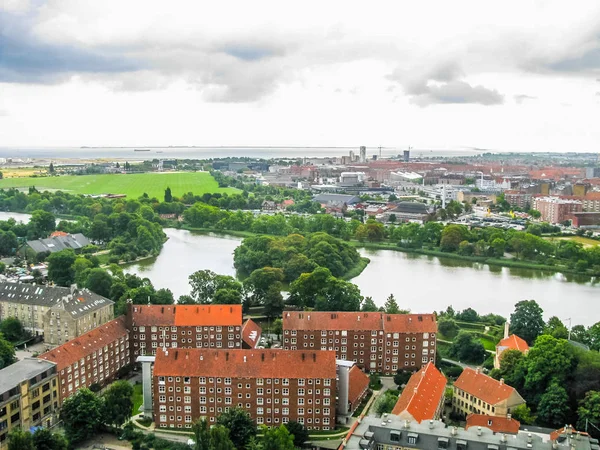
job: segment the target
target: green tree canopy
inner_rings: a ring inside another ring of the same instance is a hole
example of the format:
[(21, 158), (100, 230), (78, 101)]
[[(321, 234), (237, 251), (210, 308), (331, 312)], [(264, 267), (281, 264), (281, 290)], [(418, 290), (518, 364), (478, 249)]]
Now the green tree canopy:
[(294, 441), (294, 437), (286, 427), (283, 424), (278, 427), (273, 427), (269, 429), (265, 430), (264, 436), (262, 442), (263, 450), (295, 450)]
[(481, 363), (485, 359), (486, 353), (484, 346), (474, 335), (465, 331), (461, 331), (451, 345), (449, 349), (449, 356), (460, 361), (467, 361), (477, 363)]
[(570, 412), (568, 395), (564, 387), (563, 387), (557, 383), (552, 383), (543, 394), (537, 409), (537, 417), (539, 421), (549, 426), (557, 428), (564, 424)]
[(33, 441), (35, 450), (68, 450), (68, 443), (64, 437), (60, 434), (56, 433), (52, 433), (49, 429), (45, 428), (38, 428), (33, 435)]
[(8, 434), (8, 450), (37, 450), (34, 446), (33, 437), (29, 431), (26, 431), (18, 427), (13, 427)]
[(5, 339), (1, 332), (0, 335), (0, 370), (16, 362), (15, 349), (13, 345), (9, 341)]
[(22, 340), (25, 336), (25, 331), (20, 321), (15, 317), (8, 317), (0, 322), (0, 333), (9, 341), (14, 342), (18, 342)]
[(385, 304), (384, 305), (385, 312), (388, 314), (398, 314), (400, 313), (400, 309), (396, 300), (393, 294), (390, 294), (386, 300)]
[(66, 249), (58, 252), (52, 253), (50, 255), (47, 259), (48, 265), (48, 278), (60, 286), (69, 286), (74, 283), (75, 272), (73, 266), (75, 262), (76, 258), (74, 251), (71, 249)]
[(112, 383), (103, 394), (103, 409), (104, 423), (116, 426), (119, 426), (123, 424), (132, 416), (133, 404), (132, 398), (133, 394), (133, 386), (127, 381), (122, 380)]
[(293, 441), (295, 447), (299, 447), (299, 448), (303, 447), (304, 443), (309, 439), (309, 434), (305, 427), (301, 424), (296, 421), (290, 421), (285, 425), (288, 430), (294, 437)]
[(224, 426), (230, 433), (230, 437), (236, 449), (243, 449), (252, 437), (256, 436), (256, 426), (248, 413), (243, 409), (235, 407), (237, 408), (232, 408), (227, 412), (225, 412), (218, 417), (217, 422), (220, 425)]
[(522, 338), (531, 345), (542, 332), (544, 328), (545, 324), (543, 320), (543, 310), (539, 306), (535, 300), (524, 300), (519, 302), (515, 306), (515, 310), (510, 318), (510, 326), (511, 332)]
[(63, 426), (67, 438), (71, 444), (76, 443), (89, 438), (95, 436), (103, 422), (103, 404), (100, 398), (86, 388), (82, 388), (73, 395), (64, 401), (60, 414), (60, 418), (63, 422)]

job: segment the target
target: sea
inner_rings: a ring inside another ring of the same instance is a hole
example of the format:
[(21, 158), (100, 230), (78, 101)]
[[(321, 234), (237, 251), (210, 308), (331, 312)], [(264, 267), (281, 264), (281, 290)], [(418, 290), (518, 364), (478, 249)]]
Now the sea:
[[(325, 157), (336, 157), (348, 155), (351, 150), (358, 156), (360, 147), (216, 147), (48, 147), (44, 148), (22, 147), (0, 147), (0, 159), (22, 160), (31, 159), (68, 159), (72, 160), (109, 159), (134, 160), (163, 159), (205, 159), (229, 157), (247, 157), (268, 159), (275, 158), (293, 158), (306, 157), (310, 158)], [(446, 149), (411, 149), (411, 159), (423, 158), (475, 156), (484, 152), (479, 149), (465, 148), (450, 148)], [(374, 156), (385, 158), (395, 157), (402, 154), (408, 147), (367, 147), (367, 156), (369, 160)]]

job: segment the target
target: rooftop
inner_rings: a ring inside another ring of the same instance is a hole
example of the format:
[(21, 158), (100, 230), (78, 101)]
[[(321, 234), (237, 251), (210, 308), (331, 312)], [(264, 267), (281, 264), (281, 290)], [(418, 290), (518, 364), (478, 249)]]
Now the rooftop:
[(242, 305), (237, 305), (131, 305), (131, 317), (133, 326), (242, 326)]
[(429, 332), (437, 332), (437, 324), (435, 318), (432, 314), (388, 314), (376, 312), (306, 312), (286, 311), (283, 315), (283, 329), (312, 330), (316, 331), (325, 330), (384, 330), (390, 332), (416, 333)]
[(468, 429), (472, 427), (482, 427), (487, 428), (496, 433), (517, 434), (520, 428), (520, 422), (512, 418), (502, 417), (480, 414), (471, 414), (467, 417), (465, 429)]
[(244, 324), (242, 328), (242, 339), (246, 345), (247, 345), (251, 348), (255, 348), (259, 341), (262, 333), (262, 329), (257, 323), (250, 319), (248, 319)]
[(349, 383), (348, 400), (353, 403), (357, 400), (364, 391), (368, 388), (370, 383), (370, 379), (368, 375), (360, 369), (357, 365), (353, 365), (349, 372)]
[(128, 332), (126, 328), (124, 316), (122, 316), (96, 328), (53, 349), (39, 356), (39, 358), (55, 362), (60, 370), (87, 356), (91, 353), (100, 349), (119, 338), (127, 336)]
[(1, 370), (0, 371), (0, 395), (18, 386), (23, 382), (43, 373), (51, 368), (55, 367), (55, 363), (33, 358), (26, 358), (15, 363)]
[(27, 243), (36, 253), (48, 252), (52, 253), (67, 249), (71, 249), (78, 250), (90, 244), (90, 241), (83, 234), (79, 233), (71, 235), (72, 234), (61, 234), (57, 235), (53, 233), (50, 238), (28, 241)]
[(313, 201), (321, 203), (326, 203), (337, 202), (349, 204), (352, 204), (360, 202), (360, 198), (356, 196), (352, 195), (338, 194), (317, 194), (313, 199)]
[(292, 379), (305, 378), (336, 378), (336, 368), (335, 351), (296, 351), (263, 349), (237, 350), (217, 350), (193, 349), (173, 349), (157, 352), (154, 369), (154, 376), (204, 376), (238, 378), (288, 378)]
[(75, 318), (86, 315), (90, 312), (113, 304), (112, 301), (93, 292), (87, 289), (80, 289), (70, 290), (72, 288), (56, 286), (43, 286), (24, 283), (0, 282), (0, 301), (6, 301), (14, 303), (51, 307), (59, 307), (69, 313)]
[(399, 415), (405, 411), (411, 415), (415, 421), (420, 423), (425, 420), (435, 419), (435, 414), (442, 399), (444, 397), (447, 381), (443, 374), (435, 367), (434, 363), (429, 362), (426, 366), (412, 375), (392, 411), (392, 414)]
[(513, 387), (506, 385), (503, 381), (499, 381), (477, 370), (467, 367), (463, 371), (454, 384), (456, 388), (460, 389), (489, 404), (494, 405), (509, 398), (516, 391)]
[(522, 352), (525, 352), (529, 350), (529, 346), (525, 340), (513, 334), (503, 339), (497, 344), (497, 347), (501, 348), (518, 350)]

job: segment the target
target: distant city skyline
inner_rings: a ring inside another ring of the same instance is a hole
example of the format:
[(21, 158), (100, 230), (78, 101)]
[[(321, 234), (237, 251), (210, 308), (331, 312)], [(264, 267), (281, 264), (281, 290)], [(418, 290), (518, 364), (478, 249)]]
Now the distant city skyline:
[(570, 3), (558, 0), (517, 2), (437, 1), (414, 3), (336, 1), (326, 2), (225, 1), (208, 5), (193, 1), (111, 0), (100, 2), (57, 0), (5, 0), (0, 6), (0, 147), (159, 146), (243, 146), (404, 147), (406, 142), (417, 149), (475, 148), (505, 151), (600, 152), (600, 4), (593, 0)]

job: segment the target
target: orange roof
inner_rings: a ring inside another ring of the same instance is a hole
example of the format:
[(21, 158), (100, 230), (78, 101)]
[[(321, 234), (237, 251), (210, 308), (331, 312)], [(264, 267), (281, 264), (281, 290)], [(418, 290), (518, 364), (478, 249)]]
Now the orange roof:
[(255, 348), (259, 341), (262, 333), (262, 329), (257, 323), (250, 319), (248, 319), (244, 324), (242, 328), (242, 339), (246, 345), (247, 345), (251, 348)]
[(236, 326), (242, 326), (242, 306), (238, 304), (236, 305), (131, 305), (132, 325), (135, 326)]
[(388, 332), (419, 333), (437, 331), (437, 325), (434, 314), (386, 314), (378, 312), (296, 312), (288, 311), (283, 314), (283, 328), (293, 330), (313, 330), (317, 331), (324, 330), (384, 330)]
[(589, 436), (588, 433), (584, 432), (579, 432), (571, 425), (567, 425), (567, 426), (560, 429), (554, 431), (550, 433), (550, 440), (553, 441), (557, 440), (561, 435), (570, 435), (579, 433), (580, 434), (585, 436)]
[(96, 328), (53, 349), (39, 356), (39, 358), (57, 363), (57, 370), (61, 370), (65, 368), (114, 341), (123, 337), (127, 338), (128, 332), (125, 323), (125, 318), (122, 316)]
[(391, 413), (398, 415), (406, 410), (418, 423), (435, 418), (435, 414), (444, 396), (447, 382), (445, 377), (435, 366), (431, 361), (424, 368), (412, 375)]
[(503, 347), (507, 349), (511, 349), (518, 350), (522, 352), (525, 352), (529, 350), (529, 347), (526, 341), (516, 335), (513, 334), (503, 339), (497, 344), (497, 347)]
[(385, 314), (384, 317), (383, 327), (386, 332), (422, 333), (426, 332), (433, 333), (437, 332), (437, 324), (435, 315), (431, 314)]
[(336, 366), (335, 351), (297, 351), (263, 349), (239, 350), (217, 350), (193, 349), (173, 349), (157, 352), (154, 367), (154, 376), (201, 376), (243, 378), (336, 378)]
[(454, 384), (456, 388), (460, 389), (489, 404), (494, 405), (510, 397), (516, 390), (500, 381), (494, 379), (476, 370), (466, 367)]
[(487, 428), (491, 430), (495, 433), (500, 433), (517, 434), (520, 427), (520, 422), (513, 418), (501, 417), (479, 414), (471, 414), (467, 416), (465, 429), (467, 429), (474, 426)]
[(67, 236), (68, 236), (68, 233), (61, 231), (56, 231), (52, 233), (51, 232), (50, 237)]
[(355, 365), (350, 369), (349, 376), (349, 382), (348, 401), (351, 403), (355, 403), (368, 388), (370, 381), (370, 377), (357, 366)]

